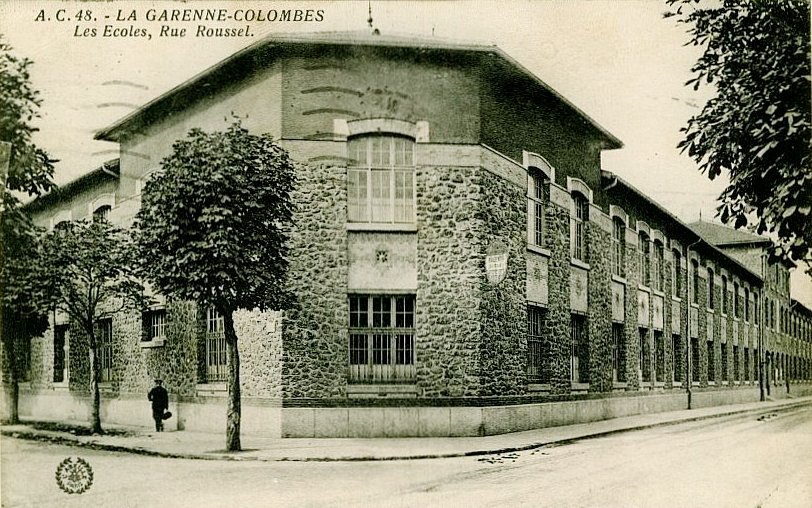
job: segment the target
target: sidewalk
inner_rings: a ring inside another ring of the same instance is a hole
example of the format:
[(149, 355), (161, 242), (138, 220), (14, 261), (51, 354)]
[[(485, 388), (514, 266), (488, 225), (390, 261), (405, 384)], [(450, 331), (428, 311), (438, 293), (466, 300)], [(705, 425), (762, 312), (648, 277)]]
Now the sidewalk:
[[(126, 431), (128, 435), (77, 436), (70, 433), (34, 429), (30, 424), (6, 425), (0, 428), (1, 435), (67, 444), (105, 450), (129, 452), (147, 455), (178, 458), (218, 460), (297, 461), (339, 461), (394, 460), (490, 455), (531, 449), (551, 444), (658, 426), (745, 413), (759, 414), (812, 404), (812, 397), (802, 397), (794, 399), (788, 399), (632, 416), (583, 424), (548, 428), (486, 437), (434, 438), (335, 438), (311, 439), (289, 438), (285, 439), (242, 436), (243, 452), (224, 452), (225, 433), (219, 434), (184, 431), (157, 433), (138, 427), (107, 425), (110, 430)], [(82, 425), (87, 422), (70, 422)]]

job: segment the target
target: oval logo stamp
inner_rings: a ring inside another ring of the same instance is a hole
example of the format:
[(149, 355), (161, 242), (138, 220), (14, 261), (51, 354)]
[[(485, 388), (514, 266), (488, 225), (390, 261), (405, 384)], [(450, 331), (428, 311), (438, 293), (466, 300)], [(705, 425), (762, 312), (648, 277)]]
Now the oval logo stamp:
[(67, 457), (58, 466), (55, 473), (56, 481), (61, 490), (69, 494), (80, 494), (86, 491), (92, 486), (93, 480), (93, 472), (89, 463), (80, 457)]

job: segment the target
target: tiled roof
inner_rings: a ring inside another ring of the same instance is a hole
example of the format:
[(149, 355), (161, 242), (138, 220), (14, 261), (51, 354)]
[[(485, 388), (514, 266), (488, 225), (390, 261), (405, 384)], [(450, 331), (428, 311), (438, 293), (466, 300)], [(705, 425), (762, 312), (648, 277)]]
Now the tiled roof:
[(689, 224), (688, 225), (694, 232), (710, 243), (717, 246), (729, 246), (745, 244), (770, 244), (771, 240), (767, 238), (744, 231), (731, 228), (723, 225), (699, 220), (700, 221)]

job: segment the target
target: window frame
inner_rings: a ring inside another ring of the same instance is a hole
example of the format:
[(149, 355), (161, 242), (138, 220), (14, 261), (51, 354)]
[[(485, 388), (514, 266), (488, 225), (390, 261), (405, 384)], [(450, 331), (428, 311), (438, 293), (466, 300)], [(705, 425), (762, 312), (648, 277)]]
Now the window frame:
[(113, 334), (113, 325), (111, 317), (99, 319), (96, 323), (98, 336), (99, 370), (99, 381), (102, 383), (108, 383), (114, 381), (115, 356)]
[(586, 231), (586, 225), (589, 220), (589, 207), (590, 203), (588, 197), (578, 191), (574, 191), (571, 193), (573, 204), (573, 212), (571, 217), (572, 225), (570, 248), (571, 258), (585, 263), (588, 262), (588, 251)]
[[(142, 314), (142, 342), (147, 343), (163, 343), (166, 339), (166, 332), (168, 327), (167, 316), (167, 310), (163, 307), (155, 307), (146, 310)], [(154, 322), (155, 321), (160, 321), (160, 323)]]
[[(398, 133), (382, 132), (358, 134), (347, 139), (348, 164), (347, 169), (347, 219), (348, 223), (373, 224), (414, 224), (416, 220), (416, 175), (414, 159), (415, 139)], [(401, 152), (397, 147), (399, 141), (403, 143)], [(383, 155), (387, 151), (387, 160), (383, 163)], [(364, 152), (363, 159), (354, 156)], [(402, 197), (398, 197), (398, 193), (403, 193)], [(388, 144), (385, 151), (383, 144)], [(359, 150), (361, 144), (364, 151)]]
[(613, 226), (612, 239), (612, 274), (623, 278), (625, 275), (625, 249), (626, 245), (625, 240), (625, 236), (626, 226), (621, 217), (613, 217), (612, 222)]
[(544, 331), (546, 327), (547, 317), (547, 308), (542, 306), (533, 305), (527, 304), (527, 341), (528, 345), (527, 364), (527, 374), (529, 382), (543, 384), (548, 384), (551, 382), (550, 355), (550, 342), (545, 337)]
[[(416, 294), (388, 294), (348, 293), (348, 342), (347, 375), (348, 382), (352, 384), (383, 383), (413, 383), (416, 378), (416, 333), (417, 303)], [(388, 302), (385, 309), (383, 302)], [(362, 317), (366, 324), (361, 322)]]
[(531, 214), (531, 229), (529, 239), (531, 244), (539, 247), (544, 248), (546, 239), (546, 211), (549, 204), (550, 180), (544, 173), (539, 170), (533, 169), (528, 172), (529, 178), (528, 201)]

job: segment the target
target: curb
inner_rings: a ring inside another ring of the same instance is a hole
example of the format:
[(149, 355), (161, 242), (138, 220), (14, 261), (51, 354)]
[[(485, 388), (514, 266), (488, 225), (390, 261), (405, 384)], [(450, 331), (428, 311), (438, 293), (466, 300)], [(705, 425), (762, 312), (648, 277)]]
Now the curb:
[(572, 437), (546, 440), (525, 445), (472, 451), (398, 456), (324, 457), (268, 457), (231, 455), (226, 453), (177, 453), (157, 451), (139, 447), (101, 443), (94, 441), (84, 441), (77, 437), (47, 434), (35, 431), (0, 429), (0, 435), (34, 441), (40, 441), (69, 446), (73, 446), (98, 450), (174, 459), (238, 461), (281, 462), (354, 462), (410, 460), (453, 458), (495, 455), (532, 450), (546, 446), (568, 444), (583, 440), (608, 436), (628, 432), (729, 416), (764, 413), (774, 411), (784, 411), (812, 404), (812, 400), (804, 400), (773, 407), (761, 407), (743, 410), (732, 410), (724, 412), (626, 427), (590, 433)]

